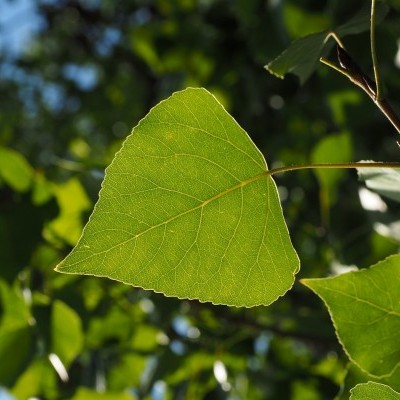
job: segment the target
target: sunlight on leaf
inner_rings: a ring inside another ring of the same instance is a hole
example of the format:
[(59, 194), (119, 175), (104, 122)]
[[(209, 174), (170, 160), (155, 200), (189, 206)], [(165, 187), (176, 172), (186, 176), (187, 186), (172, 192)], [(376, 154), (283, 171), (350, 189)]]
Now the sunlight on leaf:
[(60, 214), (48, 224), (47, 228), (50, 237), (54, 235), (57, 238), (61, 238), (71, 245), (75, 245), (80, 235), (82, 228), (82, 213), (89, 209), (91, 204), (89, 199), (82, 185), (79, 180), (75, 178), (71, 178), (68, 182), (53, 185), (53, 190), (60, 209)]
[(61, 272), (102, 276), (176, 297), (239, 306), (252, 306), (271, 303), (290, 289), (299, 266), (298, 257), (291, 243), (283, 217), (275, 183), (267, 173), (265, 160), (248, 136), (210, 93), (203, 89), (191, 88), (175, 94), (152, 109), (127, 139), (107, 171), (100, 198), (77, 246), (56, 269)]
[(85, 388), (79, 388), (71, 399), (74, 400), (133, 400), (138, 398), (132, 394), (125, 392), (111, 392), (99, 393), (98, 391)]
[(301, 281), (316, 293), (326, 304), (334, 324), (338, 338), (350, 359), (363, 370), (374, 376), (380, 377), (389, 376), (400, 366), (400, 343), (398, 339), (400, 328), (400, 255), (394, 255), (368, 269), (348, 273), (331, 278), (311, 279), (305, 279)]
[(33, 177), (33, 170), (24, 156), (15, 150), (0, 146), (0, 180), (4, 180), (7, 184), (15, 190), (21, 192), (23, 192), (29, 189), (31, 185)]

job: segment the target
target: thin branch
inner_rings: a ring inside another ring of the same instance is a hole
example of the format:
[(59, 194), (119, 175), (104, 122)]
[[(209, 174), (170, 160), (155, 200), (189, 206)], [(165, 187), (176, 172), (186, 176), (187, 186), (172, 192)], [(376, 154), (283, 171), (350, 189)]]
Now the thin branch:
[(325, 58), (321, 58), (320, 61), (332, 68), (338, 72), (344, 75), (355, 84), (364, 90), (395, 128), (400, 135), (400, 119), (388, 101), (383, 97), (382, 84), (379, 74), (376, 50), (375, 39), (376, 0), (372, 0), (371, 7), (371, 19), (370, 32), (371, 50), (374, 74), (375, 81), (372, 81), (359, 67), (346, 51), (340, 39), (334, 32), (330, 32), (326, 37), (325, 42), (331, 38), (335, 40), (337, 44), (338, 58), (340, 66), (332, 62)]
[[(371, 99), (382, 112), (395, 128), (400, 135), (400, 120), (398, 116), (388, 101), (382, 97), (378, 98), (378, 88), (366, 75), (359, 71), (355, 74), (353, 70), (345, 69), (338, 65), (325, 58), (321, 58), (320, 61), (345, 76), (351, 81), (365, 91)], [(341, 51), (344, 52), (343, 48)]]
[(371, 51), (372, 61), (373, 63), (374, 77), (376, 85), (376, 102), (383, 100), (382, 93), (382, 83), (380, 78), (377, 58), (375, 40), (375, 23), (376, 11), (375, 13), (376, 7), (376, 0), (372, 0), (371, 7), (370, 35)]

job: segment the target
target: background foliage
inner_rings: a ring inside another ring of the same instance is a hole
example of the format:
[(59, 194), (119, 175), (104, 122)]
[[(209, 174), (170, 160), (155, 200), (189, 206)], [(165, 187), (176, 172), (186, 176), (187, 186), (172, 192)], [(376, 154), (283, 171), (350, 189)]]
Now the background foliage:
[[(270, 166), (327, 160), (344, 146), (343, 157), (354, 159), (398, 160), (395, 132), (366, 96), (340, 76), (322, 66), (302, 87), (294, 76), (282, 81), (266, 73), (263, 67), (296, 38), (344, 23), (363, 5), (364, 1), (231, 1), (227, 0), (127, 1), (32, 1), (25, 3), (38, 24), (21, 49), (14, 52), (10, 44), (13, 33), (24, 23), (25, 12), (1, 22), (0, 97), (0, 360), (0, 384), (16, 397), (92, 399), (172, 398), (331, 399), (337, 394), (341, 385), (362, 382), (362, 371), (351, 369), (345, 379), (347, 360), (337, 341), (327, 311), (317, 297), (298, 283), (286, 296), (267, 308), (238, 309), (168, 298), (103, 279), (60, 275), (52, 270), (76, 242), (96, 200), (105, 168), (133, 126), (148, 112), (149, 108), (175, 91), (188, 86), (203, 86), (214, 93), (252, 138), (264, 154)], [(369, 210), (361, 207), (358, 190), (362, 185), (353, 171), (329, 176), (302, 171), (276, 177), (288, 228), (301, 260), (300, 277), (323, 277), (354, 264), (361, 269), (397, 251), (400, 237), (387, 221), (397, 221), (398, 207), (388, 199), (384, 208)], [(388, 93), (395, 105), (400, 87), (399, 61), (395, 62), (399, 24), (400, 1), (392, 0), (390, 13), (378, 29), (378, 54)], [(349, 50), (367, 70), (371, 67), (368, 33), (345, 38)]]

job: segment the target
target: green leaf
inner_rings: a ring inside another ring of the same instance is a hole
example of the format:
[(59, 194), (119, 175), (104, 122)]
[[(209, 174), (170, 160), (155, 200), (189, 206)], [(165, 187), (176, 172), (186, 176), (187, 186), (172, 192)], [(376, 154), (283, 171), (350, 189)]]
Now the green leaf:
[(296, 4), (286, 2), (282, 4), (282, 11), (284, 24), (291, 38), (299, 38), (312, 33), (322, 31), (328, 29), (331, 24), (330, 17), (327, 13), (311, 12), (310, 10), (306, 10), (301, 4)]
[(340, 392), (334, 400), (348, 400), (350, 396), (350, 389), (356, 385), (362, 383), (366, 383), (372, 381), (390, 386), (392, 389), (399, 391), (400, 389), (400, 368), (396, 369), (393, 374), (388, 377), (382, 378), (373, 378), (353, 363), (349, 363), (344, 380), (342, 383)]
[[(349, 133), (345, 132), (340, 134), (330, 135), (319, 141), (312, 151), (311, 160), (314, 163), (342, 163), (350, 161), (352, 157), (352, 146)], [(340, 180), (346, 172), (340, 169), (329, 170), (321, 169), (315, 169), (314, 172), (323, 190), (327, 192), (329, 198), (334, 198), (336, 194), (336, 188)]]
[(376, 168), (359, 168), (357, 169), (360, 180), (365, 182), (367, 187), (372, 190), (386, 197), (396, 201), (400, 202), (400, 169)]
[(290, 240), (274, 182), (267, 172), (265, 160), (248, 136), (210, 93), (203, 89), (191, 88), (175, 94), (152, 109), (127, 139), (107, 171), (98, 202), (77, 246), (56, 269), (61, 272), (104, 276), (129, 284), (173, 296), (238, 306), (252, 306), (271, 303), (290, 289), (299, 266), (299, 260)]
[[(325, 45), (325, 40), (327, 36), (327, 32), (320, 32), (318, 33), (314, 33), (293, 41), (288, 48), (272, 61), (264, 67), (272, 74), (279, 78), (283, 78), (287, 73), (291, 73), (297, 76), (300, 80), (300, 84), (303, 84), (315, 70), (319, 64), (319, 60)], [(326, 44), (328, 52), (332, 47), (332, 43), (330, 42)]]
[(122, 311), (119, 307), (115, 306), (110, 308), (107, 314), (101, 317), (94, 317), (90, 320), (86, 340), (88, 346), (95, 348), (101, 348), (106, 341), (114, 340), (123, 341), (128, 340), (130, 334), (133, 327), (133, 322), (131, 318), (127, 313)]
[[(107, 373), (107, 382), (110, 390), (115, 391), (123, 390), (128, 387), (140, 387), (144, 380), (144, 376), (146, 375), (146, 366), (148, 366), (148, 358), (131, 352), (125, 352), (125, 354), (114, 363)], [(129, 371), (129, 373), (125, 372)]]
[(30, 187), (32, 182), (33, 176), (33, 170), (27, 161), (21, 154), (14, 150), (4, 147), (0, 146), (0, 177), (11, 187), (15, 190), (21, 192), (27, 191)]
[(364, 384), (360, 384), (354, 387), (351, 391), (350, 400), (400, 400), (400, 393), (396, 392), (392, 389), (389, 386), (373, 382), (369, 382)]
[(58, 378), (54, 369), (47, 358), (41, 357), (34, 360), (24, 372), (19, 377), (12, 389), (12, 393), (16, 399), (24, 399), (39, 398), (53, 399), (58, 397)]
[(379, 377), (390, 376), (400, 366), (400, 342), (397, 337), (400, 330), (400, 254), (390, 257), (367, 269), (345, 274), (331, 278), (313, 279), (306, 279), (301, 281), (320, 296), (327, 306), (335, 327), (338, 338), (350, 359), (363, 370), (371, 375)]
[[(310, 76), (318, 66), (320, 57), (328, 54), (334, 44), (333, 40), (326, 41), (330, 31), (324, 31), (322, 32), (314, 33), (299, 39), (292, 42), (288, 48), (272, 61), (265, 66), (270, 73), (282, 79), (288, 73), (294, 73), (299, 79), (302, 85)], [(353, 34), (357, 34), (368, 30), (370, 26), (370, 9), (368, 5), (346, 23), (338, 27), (334, 32), (340, 37)], [(376, 23), (382, 22), (389, 9), (387, 5), (378, 1), (376, 8)]]
[(158, 342), (157, 338), (160, 333), (160, 330), (153, 326), (149, 325), (141, 324), (137, 324), (135, 331), (132, 338), (131, 347), (136, 350), (142, 352), (147, 352), (154, 351), (157, 346), (158, 346)]
[(71, 245), (75, 245), (78, 240), (82, 230), (82, 213), (89, 209), (91, 204), (87, 195), (79, 180), (75, 178), (73, 178), (62, 184), (55, 184), (53, 188), (54, 194), (60, 208), (60, 214), (48, 224), (48, 229), (51, 234), (64, 240)]
[(74, 400), (133, 400), (137, 397), (127, 392), (110, 392), (100, 393), (96, 391), (81, 387), (77, 391), (71, 399)]
[(77, 313), (63, 302), (56, 300), (53, 305), (52, 312), (52, 318), (51, 322), (52, 326), (52, 344), (51, 351), (56, 354), (67, 368), (80, 352), (83, 346), (84, 337), (82, 330), (81, 321)]
[(33, 342), (34, 337), (32, 327), (33, 321), (29, 309), (22, 296), (21, 292), (7, 285), (4, 281), (0, 280), (0, 309), (2, 312), (0, 324), (0, 361), (0, 382), (7, 385), (12, 384), (21, 371), (26, 367), (34, 353)]

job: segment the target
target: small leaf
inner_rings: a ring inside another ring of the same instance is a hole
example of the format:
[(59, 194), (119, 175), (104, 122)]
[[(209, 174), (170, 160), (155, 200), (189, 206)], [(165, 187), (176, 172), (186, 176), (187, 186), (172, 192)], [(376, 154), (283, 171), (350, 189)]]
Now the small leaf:
[[(311, 161), (314, 163), (344, 163), (350, 161), (352, 157), (352, 146), (349, 133), (345, 132), (344, 133), (331, 135), (327, 136), (317, 143), (312, 152), (311, 157)], [(314, 172), (321, 186), (328, 194), (330, 198), (334, 198), (336, 186), (345, 173), (343, 170), (337, 169), (331, 170), (319, 169), (315, 169)]]
[(12, 389), (12, 393), (15, 399), (24, 399), (45, 398), (47, 399), (54, 398), (58, 392), (58, 384), (59, 384), (56, 373), (53, 367), (50, 363), (47, 357), (40, 357), (34, 359), (24, 371), (23, 373), (19, 375), (16, 383)]
[(33, 355), (34, 351), (34, 336), (32, 326), (32, 319), (29, 308), (24, 300), (21, 292), (16, 288), (10, 286), (2, 280), (0, 280), (0, 308), (1, 312), (0, 329), (0, 361), (0, 382), (5, 385), (11, 385), (28, 363)]
[[(315, 70), (319, 64), (319, 60), (321, 56), (328, 54), (334, 44), (333, 40), (325, 41), (330, 31), (324, 31), (322, 32), (314, 33), (299, 39), (292, 42), (288, 48), (272, 61), (265, 66), (270, 73), (282, 79), (288, 73), (293, 73), (300, 79), (300, 83), (303, 84)], [(363, 8), (360, 12), (347, 22), (334, 30), (339, 37), (343, 37), (347, 35), (360, 33), (368, 30), (370, 26), (370, 8), (368, 6)], [(389, 9), (387, 5), (379, 1), (376, 6), (376, 23), (382, 22)]]
[(84, 336), (82, 330), (81, 321), (77, 313), (63, 302), (58, 300), (54, 302), (52, 310), (52, 346), (51, 351), (56, 354), (67, 368), (80, 352), (82, 348), (84, 340)]
[(27, 161), (21, 154), (14, 150), (4, 147), (0, 147), (0, 177), (11, 187), (15, 190), (21, 192), (27, 191), (30, 187), (32, 182), (33, 176), (33, 170)]
[[(300, 78), (300, 84), (303, 84), (315, 70), (319, 64), (319, 60), (325, 45), (325, 40), (327, 36), (327, 32), (321, 32), (308, 35), (292, 42), (289, 47), (276, 58), (264, 67), (272, 74), (280, 78), (284, 78), (287, 73), (292, 73)], [(328, 52), (332, 46), (333, 43), (327, 43)]]
[(306, 279), (301, 281), (316, 293), (326, 304), (334, 324), (340, 342), (351, 360), (363, 370), (371, 375), (379, 377), (390, 376), (400, 365), (400, 343), (398, 336), (400, 329), (400, 255), (394, 255), (368, 269), (352, 272), (331, 278), (315, 279)]
[(369, 382), (364, 384), (360, 384), (354, 387), (351, 392), (350, 400), (400, 400), (400, 393), (393, 390), (393, 389), (386, 385), (373, 382)]
[(372, 190), (395, 201), (400, 202), (400, 169), (376, 168), (359, 168), (357, 169), (360, 180), (365, 182), (367, 187)]
[(240, 306), (252, 306), (271, 303), (290, 289), (299, 266), (298, 256), (292, 246), (283, 217), (275, 183), (268, 174), (265, 160), (248, 136), (210, 93), (203, 89), (191, 88), (175, 94), (152, 109), (127, 139), (107, 171), (98, 202), (77, 246), (56, 269), (61, 272), (105, 276), (125, 283), (177, 297)]
[(79, 238), (83, 225), (81, 216), (83, 212), (89, 209), (91, 204), (90, 201), (79, 180), (75, 178), (73, 178), (64, 183), (53, 186), (53, 191), (58, 203), (60, 210), (60, 214), (48, 224), (47, 228), (51, 234), (64, 240), (71, 245), (75, 245)]

